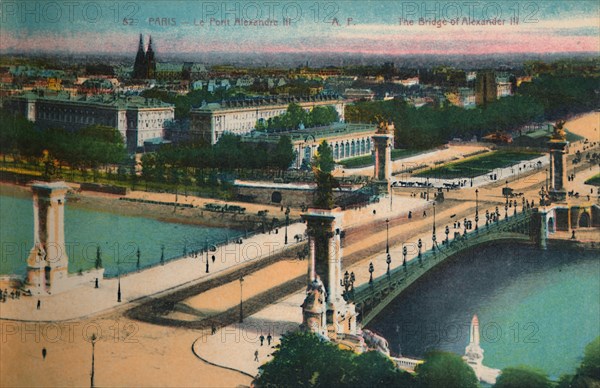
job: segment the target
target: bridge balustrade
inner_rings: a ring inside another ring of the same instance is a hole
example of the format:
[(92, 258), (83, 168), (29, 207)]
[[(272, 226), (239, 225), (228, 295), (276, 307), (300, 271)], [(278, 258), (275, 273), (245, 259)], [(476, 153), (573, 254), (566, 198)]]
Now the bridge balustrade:
[(435, 249), (422, 251), (420, 261), (415, 255), (415, 259), (406, 262), (406, 266), (401, 265), (380, 276), (374, 278), (372, 282), (362, 284), (344, 294), (344, 298), (355, 303), (360, 314), (363, 326), (374, 317), (402, 291), (409, 285), (437, 264), (465, 249), (487, 242), (504, 239), (529, 239), (530, 221), (531, 211), (511, 215), (506, 221), (488, 224), (487, 226), (458, 237), (441, 246), (436, 243)]

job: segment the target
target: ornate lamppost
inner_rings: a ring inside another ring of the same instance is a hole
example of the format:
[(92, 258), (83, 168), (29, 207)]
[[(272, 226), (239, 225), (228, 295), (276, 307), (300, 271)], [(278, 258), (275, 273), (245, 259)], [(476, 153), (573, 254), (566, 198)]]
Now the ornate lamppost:
[(386, 254), (390, 255), (389, 254), (389, 219), (386, 218), (385, 223), (386, 221)]
[(406, 259), (407, 253), (407, 248), (405, 245), (403, 248), (403, 266), (406, 272), (407, 268), (407, 263)]
[(433, 204), (433, 220), (432, 237), (433, 247), (432, 245), (432, 249), (435, 253), (436, 239), (436, 220), (435, 222), (436, 216), (436, 212), (435, 201)]
[(120, 264), (119, 257), (117, 257), (118, 276), (118, 283), (117, 298), (117, 302), (121, 303), (121, 291), (120, 272)]
[(242, 275), (239, 279), (240, 285), (240, 302), (239, 319), (239, 323), (243, 323), (243, 283), (244, 279)]
[(388, 252), (386, 259), (387, 267), (387, 274), (389, 275), (390, 270), (390, 266), (392, 259), (391, 260), (391, 256)]
[(418, 254), (419, 264), (422, 265), (422, 241), (420, 238), (418, 241), (417, 247), (418, 245)]
[(369, 284), (372, 284), (373, 280), (373, 277), (374, 267), (372, 262), (370, 262), (368, 272), (369, 270), (370, 275)]
[(350, 286), (352, 291), (354, 291), (354, 284), (356, 279), (355, 276), (354, 272), (352, 271), (350, 274)]
[(90, 341), (92, 345), (92, 356), (91, 369), (91, 373), (90, 377), (91, 379), (90, 384), (91, 388), (94, 388), (94, 384), (95, 364), (95, 344), (97, 340), (96, 334), (94, 332), (90, 338)]
[(477, 189), (475, 190), (476, 198), (476, 204), (475, 221), (476, 225), (475, 226), (475, 230), (478, 231), (478, 223), (479, 219), (478, 210), (478, 196), (479, 190)]
[(288, 244), (288, 232), (289, 218), (290, 210), (289, 205), (286, 209), (285, 214), (286, 218), (285, 229), (284, 246)]
[(449, 234), (450, 232), (449, 227), (447, 224), (445, 228), (446, 241), (446, 245), (450, 244), (449, 243)]
[(208, 242), (208, 238), (206, 238), (205, 241), (206, 260), (206, 267), (205, 272), (208, 273), (209, 273), (209, 251)]
[(344, 295), (347, 295), (349, 290), (350, 284), (350, 276), (348, 271), (347, 270), (344, 274), (343, 278), (344, 279), (340, 280), (340, 284), (343, 288), (344, 286)]

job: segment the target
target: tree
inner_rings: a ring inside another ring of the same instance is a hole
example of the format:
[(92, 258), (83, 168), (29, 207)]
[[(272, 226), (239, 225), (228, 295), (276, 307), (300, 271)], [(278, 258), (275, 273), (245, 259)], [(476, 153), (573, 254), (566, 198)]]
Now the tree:
[(335, 165), (332, 151), (326, 140), (323, 140), (321, 144), (318, 146), (313, 163), (313, 171), (315, 175), (317, 186), (315, 193), (314, 206), (318, 208), (328, 209), (332, 209), (334, 205), (333, 196), (333, 189), (339, 187), (339, 184), (335, 178), (331, 174)]
[(518, 388), (522, 387), (535, 388), (549, 388), (553, 386), (548, 377), (543, 371), (526, 366), (518, 366), (516, 367), (508, 367), (503, 369), (494, 386), (494, 388)]
[(424, 363), (417, 366), (416, 370), (418, 386), (424, 388), (436, 388), (440, 387), (451, 388), (473, 388), (478, 387), (478, 380), (472, 368), (466, 364), (460, 356), (452, 353), (437, 351), (433, 351), (425, 355)]
[(595, 379), (600, 381), (600, 336), (593, 341), (589, 343), (586, 347), (584, 351), (584, 357), (580, 366), (576, 372), (580, 375), (587, 376)]
[(357, 355), (350, 351), (340, 349), (334, 344), (325, 340), (310, 332), (298, 331), (283, 336), (277, 350), (273, 355), (273, 359), (261, 367), (261, 373), (255, 382), (257, 387), (370, 387), (381, 386), (408, 387), (413, 386), (413, 380), (410, 375), (397, 369), (389, 358), (377, 352), (368, 352), (361, 355)]
[(287, 170), (290, 166), (295, 158), (295, 154), (292, 142), (289, 136), (281, 136), (276, 147), (274, 151), (271, 155), (272, 162), (270, 164), (276, 168), (281, 171)]

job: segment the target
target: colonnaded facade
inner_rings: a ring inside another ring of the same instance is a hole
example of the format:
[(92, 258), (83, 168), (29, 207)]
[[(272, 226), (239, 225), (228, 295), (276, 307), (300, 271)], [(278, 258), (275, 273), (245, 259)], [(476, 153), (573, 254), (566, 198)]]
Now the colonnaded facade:
[(286, 136), (290, 137), (296, 157), (292, 167), (296, 168), (300, 168), (310, 162), (317, 151), (318, 146), (325, 139), (333, 151), (333, 157), (336, 162), (344, 159), (361, 156), (371, 155), (374, 148), (373, 137), (377, 130), (377, 125), (373, 124), (360, 124), (336, 123), (329, 126), (309, 129), (272, 133), (257, 133), (242, 137), (242, 141), (256, 141), (277, 143), (282, 136)]
[(283, 97), (279, 96), (269, 97), (250, 98), (239, 100), (230, 100), (219, 103), (210, 103), (191, 111), (190, 136), (198, 138), (203, 138), (214, 145), (224, 133), (231, 133), (237, 135), (244, 135), (250, 133), (255, 127), (259, 120), (266, 120), (286, 113), (289, 104), (295, 103), (308, 111), (317, 106), (333, 106), (339, 115), (340, 121), (344, 121), (344, 111), (346, 102), (337, 96), (329, 95), (317, 95), (308, 97)]
[(129, 152), (135, 152), (137, 148), (143, 146), (145, 141), (164, 137), (165, 122), (174, 120), (174, 106), (155, 99), (139, 97), (112, 95), (82, 96), (78, 97), (65, 93), (49, 93), (40, 91), (37, 93), (31, 92), (18, 96), (12, 96), (4, 102), (3, 107), (13, 112), (22, 114), (29, 120), (37, 123), (41, 128), (62, 127), (70, 131), (76, 131), (84, 127), (92, 125), (103, 125), (116, 128), (124, 138)]

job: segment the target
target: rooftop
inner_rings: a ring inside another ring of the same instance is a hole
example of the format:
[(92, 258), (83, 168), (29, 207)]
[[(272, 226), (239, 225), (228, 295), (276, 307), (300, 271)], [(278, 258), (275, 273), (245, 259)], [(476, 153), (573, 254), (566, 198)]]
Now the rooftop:
[(209, 112), (221, 110), (234, 109), (248, 107), (270, 106), (277, 105), (287, 105), (291, 103), (306, 103), (326, 101), (336, 102), (342, 99), (338, 95), (326, 94), (320, 94), (312, 96), (305, 96), (301, 97), (293, 96), (264, 96), (236, 99), (224, 100), (219, 103), (210, 103), (192, 110), (198, 112)]
[(157, 99), (147, 98), (136, 96), (128, 96), (113, 94), (107, 94), (88, 96), (72, 96), (68, 93), (56, 93), (42, 94), (34, 92), (28, 92), (21, 95), (9, 97), (12, 99), (20, 99), (45, 101), (49, 101), (68, 104), (75, 104), (79, 105), (84, 104), (105, 107), (112, 107), (120, 109), (151, 108), (162, 108), (173, 107), (173, 105), (168, 103), (163, 102)]

